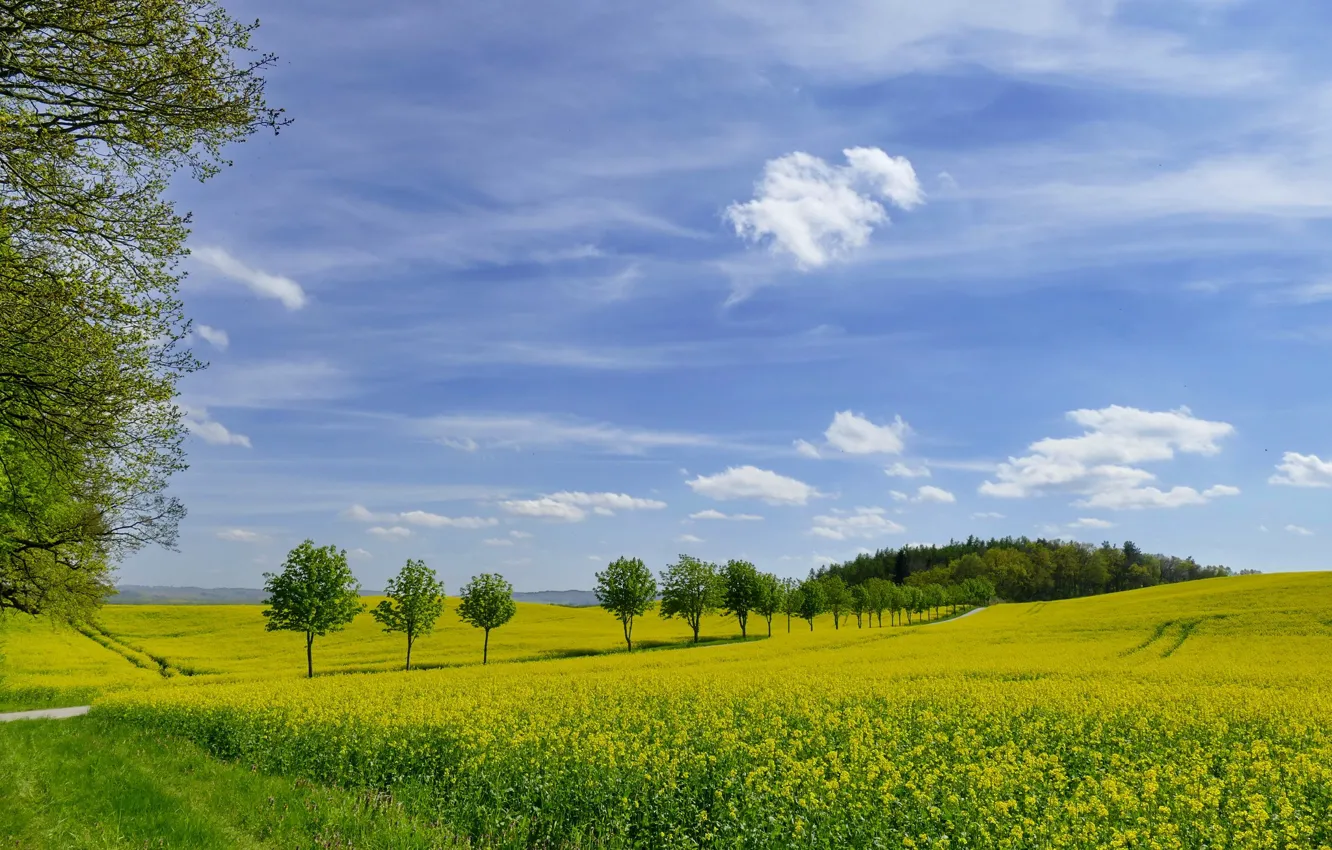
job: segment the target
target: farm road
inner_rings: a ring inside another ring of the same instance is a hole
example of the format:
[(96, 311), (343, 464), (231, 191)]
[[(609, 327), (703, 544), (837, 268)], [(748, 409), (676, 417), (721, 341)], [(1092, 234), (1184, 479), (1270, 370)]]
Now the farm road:
[(944, 620), (938, 620), (923, 624), (925, 626), (930, 626), (953, 622), (970, 616), (985, 610), (987, 606), (980, 606), (955, 617)]
[(91, 706), (71, 707), (5, 713), (0, 713), (0, 722), (30, 719), (62, 719), (87, 714)]

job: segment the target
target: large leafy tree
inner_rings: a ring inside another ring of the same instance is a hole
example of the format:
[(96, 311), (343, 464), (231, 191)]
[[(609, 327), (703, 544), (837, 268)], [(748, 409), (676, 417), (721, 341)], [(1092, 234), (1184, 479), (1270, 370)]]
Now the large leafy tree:
[(483, 665), (488, 662), (488, 643), (490, 631), (507, 623), (516, 614), (516, 605), (512, 597), (513, 591), (512, 585), (499, 574), (484, 573), (474, 577), (461, 589), (458, 613), (461, 619), (475, 627), (484, 629)]
[(304, 633), (306, 640), (307, 676), (313, 678), (312, 646), (315, 638), (345, 628), (365, 607), (359, 597), (360, 586), (349, 568), (345, 551), (332, 546), (318, 547), (308, 539), (289, 552), (281, 573), (265, 573), (266, 608), (262, 611), (268, 631), (294, 631)]
[(201, 365), (181, 345), (189, 329), (177, 293), (176, 263), (185, 253), (188, 219), (162, 197), (170, 177), (182, 168), (203, 180), (222, 168), (224, 146), (285, 120), (264, 103), (262, 72), (274, 58), (249, 52), (254, 25), (236, 23), (212, 0), (0, 0), (0, 459), (0, 607), (81, 617), (109, 588), (114, 561), (147, 543), (173, 545), (183, 506), (163, 494), (170, 475), (183, 467), (182, 413), (173, 403), (179, 378)]
[(417, 638), (431, 633), (445, 606), (444, 585), (435, 572), (422, 561), (409, 559), (397, 575), (386, 582), (385, 598), (370, 613), (383, 627), (385, 632), (404, 634), (407, 640), (405, 669), (410, 670), (412, 648)]
[(660, 616), (665, 619), (676, 617), (683, 619), (693, 632), (693, 642), (698, 643), (702, 616), (715, 610), (722, 601), (722, 586), (716, 565), (682, 553), (676, 563), (670, 565), (660, 575), (661, 596)]
[(762, 590), (759, 573), (754, 564), (748, 561), (731, 559), (727, 562), (720, 572), (722, 587), (722, 604), (726, 615), (735, 617), (741, 629), (742, 638), (747, 638), (747, 626), (750, 613), (758, 607), (762, 600)]
[(640, 559), (621, 557), (609, 564), (605, 570), (595, 574), (596, 582), (595, 594), (601, 607), (615, 616), (621, 623), (628, 651), (632, 651), (632, 632), (635, 618), (645, 613), (655, 600), (657, 592), (657, 586), (651, 572)]
[(800, 583), (795, 579), (790, 577), (782, 579), (781, 611), (785, 614), (788, 634), (791, 630), (791, 623), (793, 616), (799, 616), (803, 600), (803, 596)]

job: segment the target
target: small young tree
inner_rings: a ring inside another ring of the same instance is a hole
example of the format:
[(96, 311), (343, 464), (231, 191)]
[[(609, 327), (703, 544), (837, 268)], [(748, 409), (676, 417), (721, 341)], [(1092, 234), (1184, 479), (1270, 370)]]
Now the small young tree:
[(829, 575), (820, 580), (823, 586), (825, 609), (834, 615), (834, 628), (839, 630), (841, 615), (851, 607), (851, 595), (843, 579), (839, 576)]
[(792, 616), (799, 616), (803, 602), (803, 594), (797, 581), (792, 578), (784, 578), (782, 582), (782, 599), (781, 610), (786, 616), (787, 630), (789, 635), (791, 629)]
[(747, 561), (731, 559), (720, 571), (722, 590), (722, 604), (726, 615), (735, 617), (741, 629), (742, 639), (747, 637), (747, 625), (750, 612), (758, 607), (762, 591), (759, 574), (755, 566)]
[(863, 628), (863, 618), (869, 609), (867, 592), (863, 584), (858, 585), (854, 585), (850, 588), (851, 604), (851, 609), (854, 613), (857, 619), (857, 628)]
[(288, 554), (281, 573), (264, 573), (266, 598), (262, 603), (267, 606), (261, 613), (267, 620), (265, 630), (303, 632), (306, 638), (307, 676), (313, 678), (312, 647), (315, 638), (344, 628), (365, 608), (359, 597), (360, 586), (348, 566), (345, 551), (332, 546), (316, 547), (312, 540), (307, 539)]
[(409, 559), (397, 575), (388, 581), (385, 593), (386, 598), (371, 611), (372, 615), (382, 626), (386, 633), (403, 633), (407, 641), (405, 670), (410, 670), (412, 648), (417, 638), (430, 633), (444, 609), (444, 584), (437, 579), (435, 571), (427, 567), (423, 561)]
[(882, 612), (888, 607), (890, 583), (879, 577), (872, 577), (865, 582), (865, 586), (869, 611), (877, 620), (878, 627), (882, 628)]
[(774, 575), (766, 573), (760, 573), (758, 577), (759, 594), (757, 603), (754, 608), (755, 612), (764, 617), (767, 627), (768, 638), (772, 636), (772, 618), (782, 609), (785, 603), (784, 596), (784, 583)]
[(902, 611), (906, 604), (906, 588), (889, 581), (884, 591), (885, 595), (885, 606), (890, 612), (890, 626), (895, 624), (900, 626), (902, 622)]
[(677, 562), (668, 566), (661, 574), (661, 594), (660, 615), (664, 620), (679, 616), (692, 629), (694, 643), (698, 642), (702, 616), (716, 609), (722, 600), (722, 589), (716, 565), (701, 560), (681, 553)]
[(921, 589), (924, 596), (924, 600), (927, 611), (932, 608), (934, 612), (935, 620), (939, 617), (940, 612), (939, 610), (946, 600), (946, 596), (943, 585), (938, 584), (929, 584)]
[(485, 635), (483, 646), (483, 666), (488, 660), (488, 640), (490, 631), (508, 622), (516, 613), (516, 606), (512, 598), (513, 587), (498, 574), (484, 573), (473, 577), (471, 581), (461, 589), (458, 613), (461, 619), (475, 627), (484, 629)]
[(632, 651), (632, 631), (635, 618), (645, 613), (655, 599), (658, 587), (651, 573), (641, 559), (621, 557), (608, 565), (606, 570), (596, 573), (596, 596), (602, 608), (613, 614), (622, 624), (628, 651)]
[(814, 619), (826, 610), (826, 598), (823, 584), (817, 579), (809, 579), (801, 584), (797, 593), (799, 597), (799, 604), (798, 615), (803, 619), (807, 620), (810, 630), (814, 630)]

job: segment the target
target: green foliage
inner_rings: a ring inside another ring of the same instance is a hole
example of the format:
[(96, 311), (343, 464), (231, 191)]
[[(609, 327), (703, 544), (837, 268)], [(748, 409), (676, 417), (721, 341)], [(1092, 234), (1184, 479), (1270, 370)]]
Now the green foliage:
[(698, 641), (700, 624), (704, 614), (714, 611), (723, 601), (723, 586), (716, 565), (682, 553), (675, 564), (671, 564), (660, 575), (661, 595), (660, 616), (665, 619), (676, 617), (683, 619), (692, 631), (694, 643)]
[(0, 365), (0, 607), (83, 619), (109, 589), (112, 563), (147, 544), (173, 545), (184, 507), (164, 494), (170, 475), (183, 468), (183, 412), (173, 404), (178, 380), (201, 365), (181, 345), (189, 330), (178, 295), (177, 261), (186, 254), (187, 220), (163, 197), (172, 174), (185, 167), (202, 180), (219, 171), (224, 146), (284, 120), (264, 104), (262, 72), (274, 60), (270, 55), (242, 64), (254, 26), (235, 23), (211, 0), (89, 0), (77, 3), (0, 2)]
[(828, 575), (819, 580), (822, 586), (824, 610), (833, 614), (835, 629), (839, 629), (842, 616), (849, 610), (852, 603), (852, 596), (848, 587), (840, 576)]
[(778, 612), (783, 610), (786, 603), (785, 595), (787, 591), (784, 582), (774, 575), (767, 573), (759, 573), (758, 578), (758, 596), (753, 611), (763, 617), (766, 623), (768, 636), (772, 635), (772, 619)]
[(1130, 541), (1121, 546), (1105, 543), (1099, 547), (1068, 541), (1013, 537), (985, 540), (974, 537), (940, 546), (908, 546), (861, 555), (844, 563), (827, 566), (815, 572), (816, 576), (837, 575), (849, 585), (863, 584), (871, 578), (890, 579), (898, 585), (959, 584), (969, 578), (983, 577), (994, 583), (999, 597), (1011, 601), (1043, 600), (1081, 596), (1154, 585), (1232, 575), (1232, 571), (1225, 566), (1201, 566), (1191, 558), (1148, 554)]
[(800, 616), (803, 600), (803, 594), (800, 583), (792, 578), (781, 579), (782, 593), (780, 610), (786, 615), (788, 634), (791, 629), (791, 621), (793, 616)]
[(808, 579), (801, 583), (797, 592), (798, 598), (797, 614), (808, 622), (810, 630), (813, 631), (813, 623), (815, 618), (827, 610), (825, 587), (822, 581), (815, 579)]
[(312, 647), (315, 637), (341, 630), (366, 608), (359, 598), (360, 586), (348, 566), (345, 551), (332, 546), (316, 547), (312, 540), (307, 539), (289, 553), (281, 573), (264, 573), (266, 597), (262, 614), (267, 619), (266, 630), (303, 632), (306, 637), (307, 661), (307, 676), (313, 678)]
[(720, 571), (722, 586), (722, 606), (726, 615), (735, 617), (741, 629), (742, 638), (747, 637), (747, 625), (750, 612), (757, 608), (761, 601), (762, 589), (760, 585), (760, 576), (754, 564), (747, 561), (731, 559)]
[(628, 651), (632, 651), (632, 633), (634, 619), (646, 612), (656, 599), (657, 586), (651, 572), (641, 559), (621, 557), (609, 564), (605, 570), (597, 573), (595, 592), (601, 607), (611, 613), (621, 622)]
[(384, 599), (370, 613), (383, 626), (385, 632), (405, 634), (407, 641), (405, 670), (410, 670), (412, 647), (417, 637), (430, 633), (444, 609), (444, 584), (437, 579), (435, 571), (427, 567), (423, 561), (409, 559), (397, 575), (387, 581)]
[(483, 665), (488, 661), (488, 640), (490, 631), (507, 623), (516, 613), (516, 605), (512, 599), (513, 587), (498, 574), (484, 573), (473, 577), (469, 583), (462, 588), (458, 614), (462, 620), (485, 631), (483, 647)]

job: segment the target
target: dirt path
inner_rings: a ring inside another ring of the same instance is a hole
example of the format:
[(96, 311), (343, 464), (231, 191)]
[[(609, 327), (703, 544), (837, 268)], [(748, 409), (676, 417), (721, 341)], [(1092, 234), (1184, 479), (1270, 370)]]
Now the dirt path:
[(30, 719), (62, 719), (87, 714), (91, 706), (78, 706), (61, 708), (5, 713), (0, 713), (0, 722)]
[(942, 620), (936, 620), (921, 625), (930, 626), (953, 622), (970, 616), (986, 609), (987, 606), (981, 606), (970, 610), (960, 615)]

